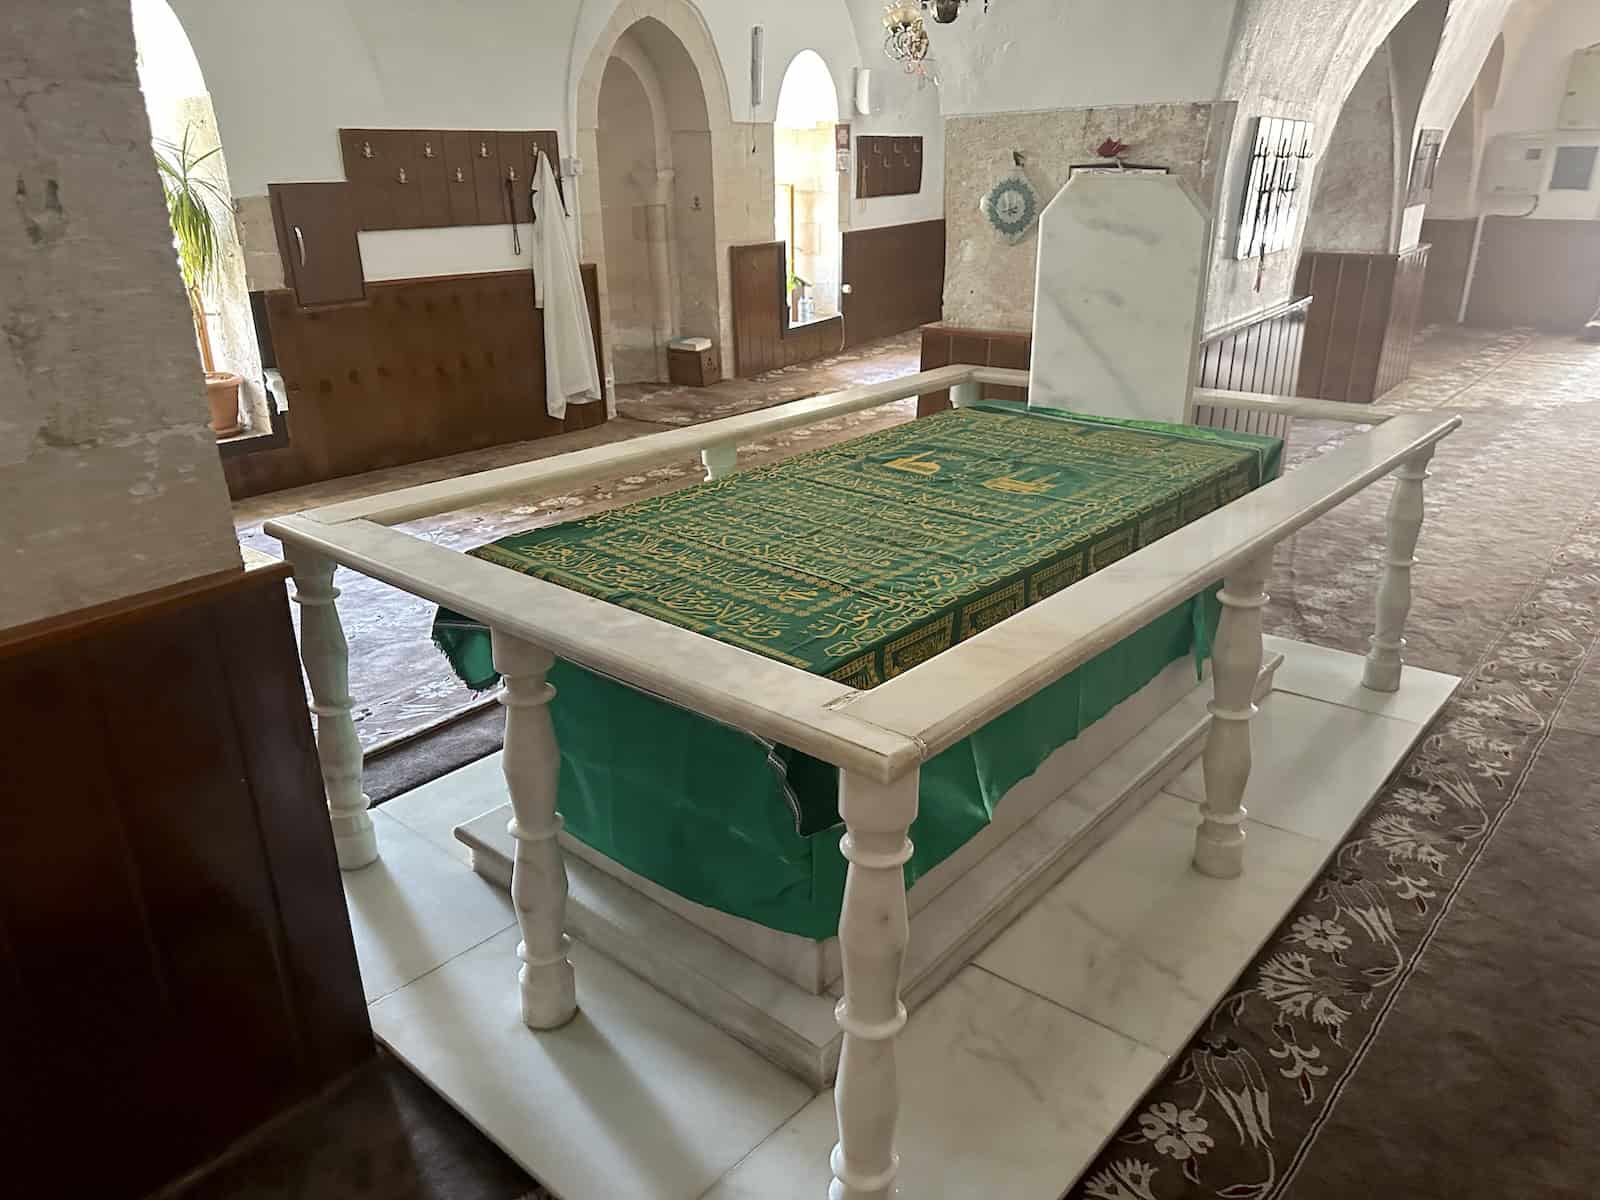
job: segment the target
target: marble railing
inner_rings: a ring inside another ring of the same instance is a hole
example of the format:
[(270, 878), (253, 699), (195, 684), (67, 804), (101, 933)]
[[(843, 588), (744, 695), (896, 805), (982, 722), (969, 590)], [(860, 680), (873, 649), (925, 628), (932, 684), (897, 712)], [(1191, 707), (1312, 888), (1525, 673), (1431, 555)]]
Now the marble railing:
[(1263, 586), (1276, 544), (1392, 471), (1399, 479), (1389, 513), (1387, 553), (1365, 683), (1374, 690), (1397, 690), (1427, 462), (1460, 418), (1269, 396), (1197, 391), (1195, 403), (1285, 419), (1298, 416), (1365, 422), (1375, 428), (867, 692), (858, 691), (782, 663), (449, 549), (387, 526), (503, 496), (553, 491), (575, 481), (634, 471), (699, 452), (711, 480), (736, 469), (738, 446), (776, 432), (947, 388), (957, 406), (975, 403), (985, 385), (1026, 386), (1027, 372), (951, 365), (906, 377), (526, 464), (397, 491), (267, 522), (293, 564), (302, 617), (302, 652), (313, 695), (320, 755), (342, 867), (359, 869), (380, 854), (361, 789), (361, 752), (351, 719), (345, 643), (335, 605), (334, 571), (342, 565), (477, 619), (492, 629), (495, 663), (506, 680), (506, 776), (515, 815), (512, 889), (523, 940), (518, 949), (522, 1015), (529, 1028), (550, 1029), (572, 1018), (577, 1005), (563, 927), (567, 883), (557, 839), (557, 751), (545, 673), (556, 655), (707, 716), (838, 766), (848, 879), (839, 931), (845, 981), (837, 1017), (844, 1039), (835, 1094), (840, 1139), (832, 1154), (835, 1198), (874, 1200), (892, 1195), (897, 1168), (895, 1039), (907, 1020), (898, 987), (909, 934), (904, 878), (921, 764), (1220, 578), (1224, 611), (1214, 645), (1212, 722), (1203, 753), (1206, 793), (1193, 861), (1197, 871), (1233, 877), (1244, 869), (1244, 791), (1250, 768), (1251, 699), (1262, 661)]

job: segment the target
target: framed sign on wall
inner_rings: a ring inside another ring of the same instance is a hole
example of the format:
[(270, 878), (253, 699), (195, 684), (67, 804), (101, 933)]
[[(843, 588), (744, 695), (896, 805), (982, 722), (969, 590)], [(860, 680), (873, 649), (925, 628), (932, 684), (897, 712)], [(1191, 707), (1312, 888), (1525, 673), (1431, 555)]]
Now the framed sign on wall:
[(1419, 133), (1416, 149), (1410, 172), (1406, 202), (1407, 207), (1426, 203), (1432, 192), (1445, 134), (1443, 129), (1422, 129)]

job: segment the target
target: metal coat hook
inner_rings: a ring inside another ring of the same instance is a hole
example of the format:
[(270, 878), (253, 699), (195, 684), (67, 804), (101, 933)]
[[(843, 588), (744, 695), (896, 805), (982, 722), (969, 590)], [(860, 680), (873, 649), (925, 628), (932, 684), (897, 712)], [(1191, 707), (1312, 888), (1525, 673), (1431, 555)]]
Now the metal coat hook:
[(361, 153), (364, 159), (373, 159), (375, 155), (370, 141), (363, 141)]
[(406, 169), (402, 167), (398, 169), (397, 182), (402, 185), (408, 183), (408, 178)]
[(457, 166), (454, 170), (454, 178), (456, 183), (465, 183), (463, 167)]
[(514, 166), (507, 166), (507, 178), (508, 182), (515, 182), (517, 179), (517, 173)]
[(431, 141), (424, 141), (424, 157), (427, 159), (431, 159), (435, 157), (435, 153), (432, 146)]
[(486, 141), (480, 141), (479, 158), (489, 158), (489, 150)]

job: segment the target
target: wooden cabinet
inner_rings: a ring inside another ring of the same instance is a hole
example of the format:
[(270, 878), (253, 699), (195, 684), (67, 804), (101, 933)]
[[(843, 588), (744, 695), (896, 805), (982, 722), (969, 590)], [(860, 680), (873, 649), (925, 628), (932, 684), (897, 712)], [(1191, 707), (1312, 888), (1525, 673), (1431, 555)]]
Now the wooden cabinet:
[(346, 182), (271, 184), (269, 189), (282, 259), (286, 267), (286, 278), (301, 305), (308, 306), (355, 301), (365, 298), (365, 286), (357, 234), (360, 223), (351, 186)]

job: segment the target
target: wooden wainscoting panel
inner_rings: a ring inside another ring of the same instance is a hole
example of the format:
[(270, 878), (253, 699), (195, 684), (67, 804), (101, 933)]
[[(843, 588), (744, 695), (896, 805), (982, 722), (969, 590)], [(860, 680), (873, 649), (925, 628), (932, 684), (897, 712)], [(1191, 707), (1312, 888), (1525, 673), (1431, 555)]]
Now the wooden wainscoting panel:
[[(6, 1182), (19, 1195), (140, 1196), (219, 1153), (234, 1139), (340, 1078), (374, 1053), (354, 948), (328, 822), (281, 573), (240, 571), (235, 584), (82, 627), (81, 636), (53, 635), (9, 648), (0, 662), (0, 711), (11, 743), (0, 829), (0, 1123), (25, 1153), (9, 1156)], [(83, 1130), (94, 1130), (94, 1154), (83, 1154)]]
[[(1031, 355), (1031, 333), (974, 329), (942, 325), (925, 326), (922, 332), (922, 369), (954, 364), (968, 364), (1002, 367), (1009, 369), (1028, 369)], [(924, 416), (950, 407), (948, 389), (919, 396), (918, 416)], [(1026, 400), (1026, 390), (987, 384), (983, 398), (990, 399)]]
[[(1311, 297), (1307, 296), (1271, 309), (1208, 335), (1202, 344), (1197, 373), (1197, 386), (1274, 394), (1294, 394)], [(925, 370), (960, 362), (1027, 371), (1031, 358), (1031, 334), (1011, 331), (980, 330), (935, 324), (922, 328), (921, 369)], [(948, 390), (919, 397), (918, 416), (949, 408)], [(1027, 389), (986, 385), (984, 398), (1026, 402)]]
[(1409, 368), (1411, 346), (1425, 282), (1429, 247), (1422, 245), (1400, 254), (1304, 251), (1299, 265), (1296, 290), (1314, 296), (1307, 322), (1298, 391), (1300, 395), (1356, 403), (1371, 403), (1404, 379)]
[[(265, 296), (274, 343), (289, 399), (289, 445), (224, 461), (225, 472), (234, 498), (597, 425), (606, 419), (604, 403), (569, 406), (564, 422), (546, 414), (542, 316), (534, 306), (533, 278), (528, 271), (475, 274), (372, 283), (366, 302), (304, 310), (286, 290)], [(586, 264), (582, 269), (598, 361), (602, 362), (596, 269)]]
[(750, 377), (774, 369), (795, 365), (840, 352), (843, 347), (844, 318), (837, 316), (796, 327), (788, 326), (784, 289), (785, 282), (786, 246), (782, 241), (732, 246), (729, 251), (734, 333), (734, 372), (741, 377)]
[(1545, 220), (1495, 216), (1486, 220), (1467, 319), (1471, 325), (1501, 328), (1529, 326), (1560, 332), (1579, 331), (1600, 303), (1600, 220)]
[(1412, 353), (1422, 308), (1427, 273), (1431, 262), (1431, 246), (1425, 243), (1399, 254), (1396, 261), (1392, 298), (1387, 327), (1384, 334), (1375, 395), (1381, 397), (1404, 381), (1409, 375)]
[(945, 223), (942, 219), (859, 230), (846, 230), (842, 236), (842, 279), (852, 287), (852, 293), (842, 298), (847, 345), (853, 346), (937, 322), (941, 318), (945, 259)]
[(1457, 319), (1470, 258), (1476, 222), (1471, 219), (1430, 219), (1423, 222), (1420, 239), (1431, 246), (1419, 321), (1424, 324), (1454, 324)]

